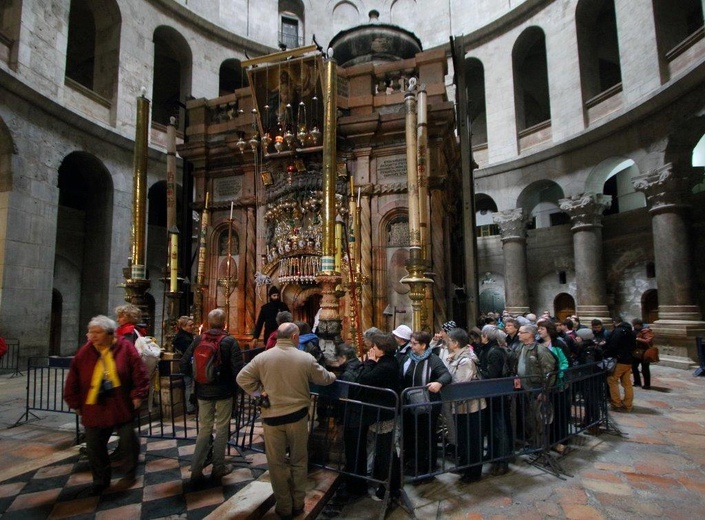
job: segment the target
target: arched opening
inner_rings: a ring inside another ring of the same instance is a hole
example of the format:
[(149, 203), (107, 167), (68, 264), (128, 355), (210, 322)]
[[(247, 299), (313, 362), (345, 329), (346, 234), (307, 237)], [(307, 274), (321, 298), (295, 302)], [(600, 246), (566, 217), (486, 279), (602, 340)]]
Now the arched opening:
[(17, 70), (17, 60), (19, 45), (19, 40), (21, 25), (21, 0), (4, 0), (0, 5), (0, 37), (0, 50), (1, 48), (0, 56), (8, 65), (13, 70)]
[(410, 242), (408, 217), (405, 212), (389, 216), (382, 224), (385, 233), (384, 256), (385, 261), (382, 272), (387, 304), (383, 314), (387, 319), (386, 327), (388, 331), (401, 324), (411, 325), (412, 317), (412, 309), (409, 294), (409, 286), (401, 282), (402, 277), (409, 275), (405, 265), (409, 259), (409, 252)]
[(517, 131), (525, 130), (551, 120), (551, 113), (545, 39), (544, 31), (537, 27), (530, 27), (523, 31), (515, 43), (512, 53), (515, 95)]
[(334, 30), (334, 34), (347, 29), (358, 26), (361, 22), (360, 17), (360, 13), (356, 5), (349, 1), (344, 0), (339, 2), (333, 7), (332, 20)]
[(667, 2), (660, 0), (653, 0), (653, 9), (656, 32), (656, 38), (662, 81), (668, 81), (670, 77), (669, 64), (700, 39), (695, 37), (697, 32), (702, 31), (704, 22), (703, 13), (703, 5), (701, 0), (674, 0)]
[(569, 216), (559, 209), (559, 200), (563, 198), (564, 194), (562, 188), (558, 184), (553, 181), (547, 180), (535, 181), (529, 185), (522, 191), (517, 200), (517, 207), (524, 208), (531, 217), (527, 225), (527, 229), (534, 229), (545, 228), (565, 224), (569, 222)]
[(641, 317), (645, 324), (651, 324), (658, 320), (659, 316), (658, 311), (658, 294), (656, 289), (651, 289), (643, 292), (641, 299), (641, 305), (642, 315)]
[(232, 93), (237, 89), (242, 88), (248, 85), (247, 78), (243, 73), (240, 60), (236, 59), (227, 59), (221, 64), (219, 74), (219, 96), (224, 96)]
[(497, 205), (493, 199), (488, 195), (484, 194), (476, 194), (475, 199), (476, 223), (476, 231), (477, 237), (483, 237), (499, 235), (500, 233), (499, 226), (493, 222), (493, 214), (497, 212)]
[(468, 115), (471, 121), (472, 137), (472, 146), (487, 144), (487, 124), (485, 94), (485, 85), (484, 68), (482, 62), (475, 58), (467, 58), (465, 67), (466, 71), (467, 99), (468, 99)]
[(304, 6), (301, 0), (279, 0), (278, 10), (280, 19), (279, 44), (288, 49), (293, 49), (302, 46), (304, 41)]
[(173, 28), (162, 26), (156, 29), (154, 33), (154, 63), (152, 101), (152, 122), (167, 126), (171, 116), (176, 117), (179, 130), (184, 130), (184, 111), (186, 98), (190, 95), (190, 91), (192, 68), (192, 53), (184, 37)]
[(503, 292), (495, 288), (482, 291), (479, 295), (479, 311), (482, 315), (490, 312), (497, 313), (501, 313), (505, 307), (505, 300)]
[(94, 92), (109, 101), (113, 101), (116, 91), (119, 64), (120, 27), (121, 21), (119, 9), (113, 0), (71, 0), (66, 55), (66, 78)]
[(52, 297), (51, 314), (50, 327), (49, 350), (49, 356), (59, 356), (62, 354), (61, 349), (61, 328), (62, 318), (63, 298), (60, 292), (56, 289), (52, 289)]
[(83, 330), (92, 316), (107, 313), (110, 289), (110, 256), (112, 241), (112, 226), (113, 188), (112, 177), (100, 160), (85, 152), (74, 152), (65, 157), (58, 171), (59, 202), (56, 233), (54, 283), (52, 287), (62, 295), (61, 343), (59, 352), (74, 352), (77, 346), (83, 342)]
[(576, 22), (581, 82), (584, 103), (588, 103), (594, 97), (621, 83), (621, 73), (614, 0), (581, 0), (576, 9)]
[(569, 293), (561, 293), (555, 296), (553, 308), (554, 308), (554, 315), (558, 320), (562, 321), (575, 314), (575, 310), (576, 306), (574, 298)]

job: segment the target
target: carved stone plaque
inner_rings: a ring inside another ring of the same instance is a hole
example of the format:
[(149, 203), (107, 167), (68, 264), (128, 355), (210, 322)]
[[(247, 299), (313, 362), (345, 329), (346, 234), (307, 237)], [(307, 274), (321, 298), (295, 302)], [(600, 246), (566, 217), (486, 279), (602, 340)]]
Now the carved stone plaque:
[(240, 197), (242, 193), (242, 177), (239, 176), (235, 177), (218, 178), (214, 179), (214, 201), (229, 201)]
[(406, 155), (396, 155), (395, 156), (383, 157), (377, 159), (377, 175), (379, 182), (383, 182), (389, 179), (396, 179), (400, 177), (406, 177), (407, 168), (406, 163)]

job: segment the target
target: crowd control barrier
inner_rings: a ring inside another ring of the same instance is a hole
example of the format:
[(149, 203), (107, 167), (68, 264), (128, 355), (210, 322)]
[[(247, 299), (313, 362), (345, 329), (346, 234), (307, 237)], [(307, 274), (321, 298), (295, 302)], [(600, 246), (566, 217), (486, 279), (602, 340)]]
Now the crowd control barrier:
[(5, 342), (8, 349), (5, 355), (0, 360), (0, 371), (13, 371), (11, 377), (22, 376), (22, 372), (19, 370), (20, 362), (20, 343), (18, 339), (6, 339)]

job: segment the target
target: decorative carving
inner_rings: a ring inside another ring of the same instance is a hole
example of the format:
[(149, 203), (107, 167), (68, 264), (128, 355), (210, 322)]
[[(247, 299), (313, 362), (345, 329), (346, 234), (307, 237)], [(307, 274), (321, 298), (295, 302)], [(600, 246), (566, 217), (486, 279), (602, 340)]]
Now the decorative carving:
[(526, 227), (527, 219), (523, 212), (522, 208), (516, 208), (495, 213), (493, 216), (494, 223), (498, 225), (500, 229), (502, 240), (515, 239), (524, 239), (526, 236)]
[(604, 210), (610, 207), (612, 199), (611, 195), (599, 194), (586, 193), (559, 200), (559, 206), (561, 210), (569, 214), (573, 225), (572, 231), (587, 227), (601, 227), (602, 214)]
[(673, 207), (686, 205), (693, 187), (697, 184), (695, 176), (689, 174), (687, 170), (680, 169), (676, 172), (671, 162), (661, 167), (651, 171), (644, 175), (637, 177), (633, 180), (633, 185), (635, 189), (644, 193), (650, 206), (651, 211), (663, 209), (669, 207)]

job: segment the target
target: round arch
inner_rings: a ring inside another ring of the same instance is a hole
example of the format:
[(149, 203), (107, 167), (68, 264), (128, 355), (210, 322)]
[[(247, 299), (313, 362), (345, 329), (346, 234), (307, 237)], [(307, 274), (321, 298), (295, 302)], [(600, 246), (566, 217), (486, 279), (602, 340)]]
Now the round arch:
[(639, 176), (640, 172), (635, 162), (630, 158), (616, 156), (605, 159), (592, 169), (585, 183), (585, 193), (591, 193), (598, 194), (603, 193), (612, 196), (612, 205), (603, 213), (608, 214), (619, 213), (639, 208), (646, 207), (646, 200), (644, 194), (635, 190), (632, 181), (635, 177)]
[(576, 306), (573, 296), (567, 293), (558, 293), (555, 298), (553, 303), (554, 315), (560, 322), (575, 314)]
[(559, 200), (565, 197), (562, 187), (554, 181), (545, 179), (534, 182), (525, 187), (519, 195), (517, 199), (516, 207), (522, 208), (525, 213), (531, 217), (532, 221), (530, 227), (542, 228), (565, 223), (568, 220), (561, 211), (559, 207)]
[(72, 352), (76, 345), (82, 343), (84, 327), (92, 316), (105, 313), (108, 306), (110, 290), (110, 260), (112, 243), (113, 215), (113, 185), (112, 176), (100, 159), (86, 152), (72, 152), (64, 158), (58, 170), (59, 203), (56, 227), (55, 266), (73, 266), (54, 275), (53, 288), (63, 295), (60, 352)]

